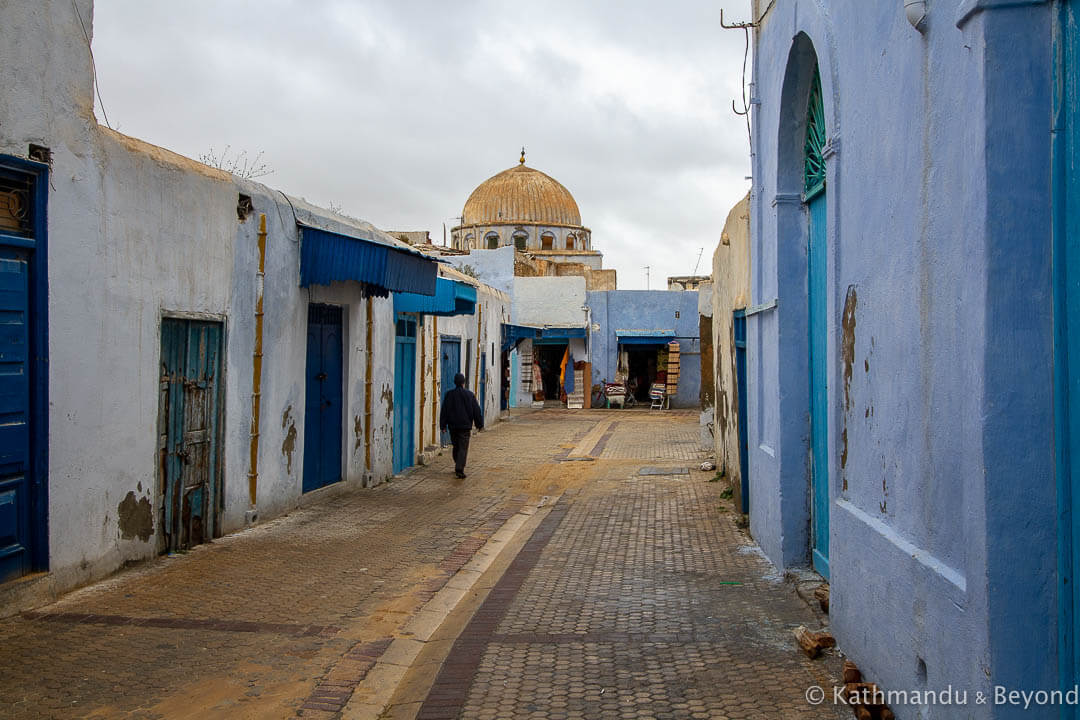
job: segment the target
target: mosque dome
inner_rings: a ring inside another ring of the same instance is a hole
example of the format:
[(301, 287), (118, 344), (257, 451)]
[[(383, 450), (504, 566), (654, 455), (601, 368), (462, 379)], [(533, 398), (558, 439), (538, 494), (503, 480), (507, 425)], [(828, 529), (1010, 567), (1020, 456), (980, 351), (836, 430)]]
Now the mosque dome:
[(559, 182), (542, 172), (524, 165), (524, 155), (520, 164), (497, 174), (480, 184), (472, 193), (464, 205), (462, 225), (535, 224), (566, 226), (581, 226), (581, 220), (579, 208), (571, 193)]

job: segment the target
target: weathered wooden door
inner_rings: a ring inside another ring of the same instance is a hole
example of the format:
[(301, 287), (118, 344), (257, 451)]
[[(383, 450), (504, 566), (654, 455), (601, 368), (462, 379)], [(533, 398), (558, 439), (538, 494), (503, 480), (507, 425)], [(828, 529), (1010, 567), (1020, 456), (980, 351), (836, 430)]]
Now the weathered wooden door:
[(219, 535), (220, 488), (221, 356), (222, 327), (220, 323), (166, 318), (162, 322), (161, 367), (159, 411), (159, 447), (162, 483), (161, 535), (162, 549), (172, 552), (185, 549)]
[(308, 332), (303, 474), (302, 491), (308, 492), (339, 481), (342, 476), (343, 386), (342, 309), (337, 306), (310, 303), (308, 314)]
[[(454, 388), (454, 376), (460, 372), (460, 363), (461, 347), (460, 338), (445, 336), (441, 338), (440, 347), (441, 358), (440, 391), (444, 398), (448, 391)], [(440, 441), (442, 445), (449, 445), (451, 441), (448, 431), (441, 434)], [(443, 398), (440, 396), (440, 409)]]
[(395, 368), (393, 402), (393, 470), (396, 474), (415, 463), (414, 417), (415, 413), (416, 355), (416, 319), (403, 316), (397, 320), (395, 344)]
[(47, 375), (45, 371), (46, 331), (45, 241), (45, 210), (47, 194), (47, 167), (7, 157), (0, 158), (0, 583), (48, 566), (46, 477), (47, 473)]
[(829, 578), (829, 513), (830, 509), (827, 424), (828, 420), (827, 345), (828, 328), (827, 305), (827, 206), (823, 152), (826, 138), (820, 78), (815, 69), (808, 105), (805, 169), (805, 197), (809, 216), (808, 249), (808, 309), (810, 452), (809, 472), (811, 487), (812, 543), (812, 560), (815, 568), (825, 579)]

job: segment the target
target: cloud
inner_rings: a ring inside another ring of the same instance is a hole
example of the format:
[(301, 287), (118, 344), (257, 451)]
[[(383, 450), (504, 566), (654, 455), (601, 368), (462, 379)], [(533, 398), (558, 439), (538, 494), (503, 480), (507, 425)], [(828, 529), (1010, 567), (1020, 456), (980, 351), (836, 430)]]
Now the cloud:
[[(744, 36), (719, 28), (719, 6), (697, 0), (601, 2), (504, 3), (498, 0), (466, 0), (450, 3), (421, 0), (271, 0), (222, 3), (194, 0), (177, 13), (175, 5), (134, 0), (97, 0), (93, 41), (102, 93), (110, 118), (122, 131), (192, 156), (224, 145), (259, 153), (274, 170), (267, 183), (322, 204), (332, 203), (387, 229), (425, 229), (439, 239), (442, 223), (459, 214), (468, 195), (481, 181), (515, 164), (521, 145), (528, 147), (528, 164), (556, 178), (573, 192), (607, 266), (618, 268), (620, 288), (644, 287), (643, 265), (652, 263), (653, 287), (663, 286), (663, 276), (690, 273), (700, 246), (711, 256), (728, 210), (746, 192), (749, 161), (744, 122), (731, 113), (730, 100), (740, 92)], [(723, 2), (731, 16), (747, 17), (748, 1)]]

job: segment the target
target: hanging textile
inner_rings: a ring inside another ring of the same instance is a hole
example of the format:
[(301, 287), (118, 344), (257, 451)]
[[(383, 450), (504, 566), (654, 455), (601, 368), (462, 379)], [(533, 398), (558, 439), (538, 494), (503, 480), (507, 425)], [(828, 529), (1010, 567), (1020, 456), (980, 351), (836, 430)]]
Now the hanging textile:
[(532, 391), (533, 373), (534, 362), (533, 361), (533, 352), (526, 352), (520, 353), (520, 361), (521, 387), (524, 392), (531, 396)]
[(569, 344), (567, 346), (560, 364), (560, 387), (564, 387), (566, 382), (566, 369), (569, 358)]
[[(563, 362), (562, 371), (564, 379), (564, 388), (568, 396), (574, 392), (575, 384), (575, 374), (573, 370), (574, 364), (572, 355), (569, 352), (568, 347)], [(570, 368), (570, 372), (567, 372), (567, 368)]]

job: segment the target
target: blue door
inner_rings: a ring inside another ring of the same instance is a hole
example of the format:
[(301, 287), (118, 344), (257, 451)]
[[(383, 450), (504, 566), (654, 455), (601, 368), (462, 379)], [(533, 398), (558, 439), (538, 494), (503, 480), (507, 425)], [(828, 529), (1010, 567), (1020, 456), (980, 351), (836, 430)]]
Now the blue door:
[(748, 426), (746, 364), (746, 323), (744, 310), (735, 310), (733, 320), (733, 331), (735, 348), (736, 368), (737, 412), (741, 500), (741, 512), (745, 514), (749, 513), (749, 495)]
[(46, 511), (47, 436), (45, 414), (47, 405), (44, 354), (46, 346), (45, 280), (45, 231), (46, 167), (13, 159), (0, 158), (0, 583), (47, 566)]
[(477, 399), (481, 408), (481, 414), (483, 415), (485, 404), (487, 380), (487, 353), (482, 353), (480, 358), (481, 362), (480, 367), (480, 376)]
[(221, 355), (222, 327), (220, 323), (167, 318), (162, 320), (161, 366), (159, 409), (159, 449), (162, 474), (162, 497), (161, 548), (170, 552), (183, 550), (220, 535), (219, 512), (221, 507), (220, 474)]
[(342, 309), (338, 306), (310, 304), (308, 316), (308, 330), (303, 477), (302, 486), (305, 493), (339, 481), (342, 477), (343, 379)]
[[(454, 387), (454, 376), (460, 372), (460, 363), (461, 347), (460, 338), (443, 336), (440, 343), (440, 365), (441, 369), (440, 380), (440, 391), (443, 396)], [(444, 446), (451, 444), (448, 431), (441, 434), (440, 442)], [(442, 399), (440, 396), (440, 408)]]
[(395, 474), (413, 465), (415, 461), (414, 426), (416, 371), (416, 320), (406, 316), (399, 316), (396, 325), (395, 352), (395, 368), (393, 402), (393, 470)]
[[(1075, 2), (1062, 3), (1059, 42), (1061, 47), (1054, 141), (1054, 254), (1056, 331), (1055, 346), (1055, 395), (1057, 463), (1060, 525), (1059, 589), (1060, 593), (1059, 660), (1062, 687), (1068, 691), (1080, 680), (1080, 590), (1075, 586), (1080, 574), (1080, 33)], [(1075, 708), (1063, 708), (1062, 717), (1076, 718)]]
[(826, 138), (820, 77), (815, 67), (808, 104), (805, 148), (804, 185), (809, 218), (808, 245), (808, 311), (810, 451), (810, 466), (812, 534), (812, 561), (815, 569), (825, 578), (829, 578), (829, 517), (828, 434), (827, 342), (828, 328), (827, 305), (827, 230), (826, 171), (823, 153)]

